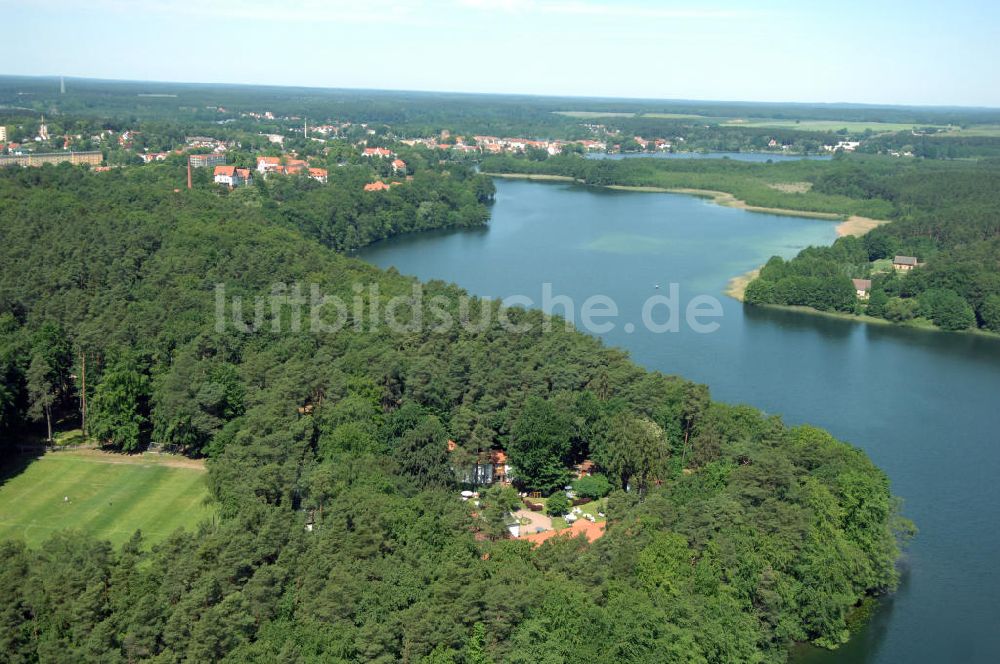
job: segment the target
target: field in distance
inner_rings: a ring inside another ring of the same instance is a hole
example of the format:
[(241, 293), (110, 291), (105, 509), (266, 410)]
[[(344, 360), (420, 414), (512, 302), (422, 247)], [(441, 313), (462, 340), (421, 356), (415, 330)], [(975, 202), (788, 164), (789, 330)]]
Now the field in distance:
[(48, 453), (29, 462), (23, 470), (7, 467), (0, 481), (0, 539), (22, 539), (30, 546), (38, 546), (55, 531), (70, 528), (79, 529), (97, 538), (108, 540), (117, 546), (128, 540), (138, 528), (147, 542), (160, 542), (179, 527), (192, 530), (202, 521), (213, 518), (214, 509), (206, 504), (207, 493), (204, 465), (199, 461), (165, 455), (121, 455), (85, 449)]
[(793, 119), (783, 119), (756, 118), (752, 119), (732, 118), (722, 122), (722, 126), (733, 126), (763, 128), (792, 129), (803, 131), (816, 131), (820, 132), (846, 130), (852, 133), (861, 133), (868, 129), (875, 133), (904, 131), (922, 127), (932, 127), (936, 129), (952, 129), (956, 131), (961, 131), (956, 127), (948, 127), (944, 125), (918, 125), (911, 123), (900, 123), (865, 121), (822, 120), (808, 119), (797, 120)]
[(1000, 125), (992, 124), (969, 125), (965, 127), (930, 124), (864, 121), (774, 118), (751, 118), (723, 117), (693, 114), (648, 112), (644, 113), (587, 111), (554, 111), (559, 115), (580, 119), (623, 118), (629, 117), (674, 120), (702, 120), (706, 123), (729, 127), (788, 129), (803, 131), (830, 132), (845, 130), (853, 134), (858, 134), (870, 129), (874, 133), (898, 132), (926, 128), (932, 128), (941, 131), (940, 135), (955, 136), (1000, 137)]

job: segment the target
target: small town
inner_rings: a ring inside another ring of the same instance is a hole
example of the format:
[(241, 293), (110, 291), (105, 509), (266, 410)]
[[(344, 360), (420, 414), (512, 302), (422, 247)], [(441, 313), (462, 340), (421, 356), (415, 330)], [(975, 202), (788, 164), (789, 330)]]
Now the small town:
[(630, 0), (246, 0), (234, 4), (191, 0), (5, 0), (0, 86), (0, 661), (15, 664), (810, 664), (993, 664), (1000, 660), (1000, 531), (992, 526), (1000, 509), (1000, 85), (1000, 2), (923, 3)]

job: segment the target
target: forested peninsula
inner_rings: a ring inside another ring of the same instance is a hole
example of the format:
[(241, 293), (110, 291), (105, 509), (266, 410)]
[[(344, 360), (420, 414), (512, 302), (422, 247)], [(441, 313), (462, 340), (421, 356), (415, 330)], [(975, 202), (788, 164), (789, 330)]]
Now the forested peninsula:
[[(430, 227), (479, 225), (488, 218), (489, 182), (454, 172), (425, 190), (417, 177), (380, 199), (317, 193), (304, 178), (228, 191), (208, 187), (180, 188), (181, 163), (97, 173), (66, 165), (0, 171), (0, 423), (6, 440), (38, 415), (38, 402), (55, 418), (77, 418), (81, 361), (85, 359), (92, 431), (109, 449), (136, 450), (152, 439), (206, 459), (214, 520), (151, 545), (137, 532), (121, 549), (78, 532), (60, 532), (36, 549), (15, 541), (0, 542), (0, 649), (15, 661), (180, 661), (583, 662), (612, 661), (781, 662), (797, 640), (833, 647), (848, 639), (848, 618), (861, 601), (896, 587), (898, 538), (906, 532), (884, 474), (859, 450), (809, 426), (791, 427), (750, 407), (713, 402), (704, 386), (639, 368), (622, 353), (560, 324), (544, 330), (541, 312), (513, 309), (506, 315), (529, 329), (514, 334), (493, 323), (481, 329), (419, 327), (403, 334), (346, 325), (334, 335), (269, 325), (219, 329), (215, 320), (217, 284), (249, 301), (281, 284), (313, 284), (350, 302), (357, 284), (378, 285), (364, 296), (382, 301), (411, 292), (415, 281), (352, 259), (344, 252), (376, 238)], [(480, 510), (458, 499), (448, 440), (472, 454), (502, 448), (526, 451), (516, 465), (536, 482), (562, 482), (570, 465), (591, 457), (612, 482), (605, 536), (595, 541), (557, 537), (540, 546), (504, 538), (489, 496)], [(888, 209), (887, 201), (816, 192), (816, 207), (845, 201), (874, 216)], [(542, 168), (641, 169), (576, 161), (553, 161)], [(433, 281), (424, 290), (456, 304), (464, 292)], [(472, 320), (498, 303), (472, 299)]]
[(690, 193), (723, 191), (746, 203), (746, 209), (775, 212), (798, 212), (806, 216), (857, 217), (891, 221), (857, 237), (846, 234), (829, 247), (809, 247), (789, 261), (774, 256), (744, 290), (747, 304), (808, 307), (820, 311), (930, 328), (1000, 332), (1000, 209), (995, 194), (1000, 184), (1000, 161), (989, 159), (974, 161), (906, 160), (839, 153), (834, 159), (752, 163), (729, 160), (644, 159), (596, 160), (570, 155), (535, 160), (505, 156), (484, 159), (484, 172), (565, 176), (589, 185), (657, 188)]

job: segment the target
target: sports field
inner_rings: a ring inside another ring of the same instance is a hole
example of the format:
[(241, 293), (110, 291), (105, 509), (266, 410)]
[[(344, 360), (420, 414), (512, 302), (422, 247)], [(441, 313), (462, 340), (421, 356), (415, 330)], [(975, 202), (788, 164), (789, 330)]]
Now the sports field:
[(91, 450), (49, 452), (20, 469), (5, 468), (0, 480), (0, 539), (21, 539), (35, 547), (58, 529), (74, 528), (117, 545), (127, 540), (138, 528), (149, 543), (161, 540), (178, 528), (194, 529), (201, 521), (213, 518), (214, 509), (204, 503), (207, 493), (203, 463), (185, 458), (154, 455), (120, 455)]

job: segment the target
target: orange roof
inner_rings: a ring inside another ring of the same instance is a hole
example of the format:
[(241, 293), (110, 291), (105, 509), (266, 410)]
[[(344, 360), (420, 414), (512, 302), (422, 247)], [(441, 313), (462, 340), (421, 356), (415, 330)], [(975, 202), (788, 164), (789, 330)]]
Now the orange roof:
[(277, 157), (260, 156), (256, 159), (258, 164), (265, 164), (272, 165), (276, 166), (280, 164), (280, 159)]
[(388, 190), (391, 186), (381, 181), (376, 182), (367, 184), (363, 187), (365, 191), (379, 191)]
[(309, 172), (310, 176), (315, 177), (327, 177), (328, 173), (326, 169), (320, 168), (309, 168)]
[(244, 179), (248, 179), (250, 177), (250, 173), (249, 169), (237, 168), (236, 171), (237, 174)]
[(405, 168), (406, 166), (405, 162), (400, 159), (396, 158), (392, 163), (392, 166), (396, 168)]
[(232, 165), (217, 165), (214, 170), (214, 175), (217, 176), (221, 175), (230, 176), (234, 176), (236, 169), (236, 167)]
[(576, 537), (582, 534), (587, 538), (588, 542), (592, 542), (602, 537), (605, 531), (605, 522), (594, 523), (584, 518), (576, 520), (573, 525), (560, 531), (550, 530), (524, 535), (518, 539), (531, 542), (537, 546), (552, 538), (558, 536), (563, 536)]

